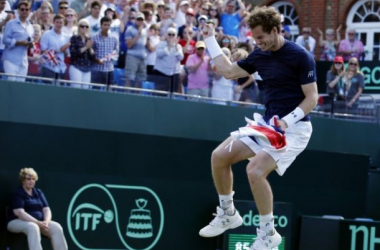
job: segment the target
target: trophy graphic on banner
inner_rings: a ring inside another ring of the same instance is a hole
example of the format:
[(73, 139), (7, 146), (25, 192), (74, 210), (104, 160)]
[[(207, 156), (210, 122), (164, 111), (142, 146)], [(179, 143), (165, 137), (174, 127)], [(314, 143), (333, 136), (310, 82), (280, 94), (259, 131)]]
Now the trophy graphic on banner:
[(128, 237), (140, 239), (152, 237), (153, 235), (152, 221), (151, 214), (150, 210), (146, 209), (145, 208), (148, 202), (147, 200), (141, 198), (136, 200), (135, 201), (138, 208), (136, 209), (132, 209), (128, 224), (127, 226), (127, 230), (126, 234)]

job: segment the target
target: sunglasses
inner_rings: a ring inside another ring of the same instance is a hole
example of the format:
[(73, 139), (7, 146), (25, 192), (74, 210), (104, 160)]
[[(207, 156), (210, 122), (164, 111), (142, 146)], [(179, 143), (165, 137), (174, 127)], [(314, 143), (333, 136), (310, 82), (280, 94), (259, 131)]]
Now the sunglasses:
[(171, 33), (168, 33), (168, 36), (173, 36), (174, 38), (175, 34)]
[(342, 65), (342, 63), (338, 62), (333, 63), (337, 65)]
[(29, 11), (31, 9), (27, 8), (21, 8), (18, 10), (23, 11)]
[(211, 11), (217, 11), (217, 9), (211, 9)]
[(89, 26), (85, 25), (81, 25), (78, 27), (83, 28), (87, 28), (88, 30)]
[(304, 31), (301, 33), (306, 34), (310, 34), (310, 32), (308, 31)]
[(223, 43), (230, 43), (230, 40), (222, 40)]
[(206, 8), (202, 8), (202, 10), (207, 11), (208, 11), (210, 10)]
[(67, 14), (66, 17), (73, 17), (75, 15), (71, 14)]
[(68, 9), (68, 7), (60, 7), (60, 9)]
[(143, 21), (145, 19), (141, 18), (138, 18), (135, 20), (139, 21)]
[(199, 48), (196, 49), (198, 50), (204, 50), (206, 48), (201, 47)]
[(350, 62), (349, 65), (352, 65), (357, 66), (359, 64)]

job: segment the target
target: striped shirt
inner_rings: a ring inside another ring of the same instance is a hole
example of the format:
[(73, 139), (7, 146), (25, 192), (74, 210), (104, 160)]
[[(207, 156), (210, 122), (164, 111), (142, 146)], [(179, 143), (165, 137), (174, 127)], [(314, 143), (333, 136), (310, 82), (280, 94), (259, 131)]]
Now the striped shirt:
[(105, 36), (102, 36), (100, 32), (98, 33), (92, 37), (93, 41), (94, 42), (93, 47), (95, 54), (95, 58), (99, 60), (103, 61), (103, 64), (99, 64), (97, 63), (93, 64), (92, 69), (92, 70), (97, 71), (101, 71), (105, 72), (114, 71), (114, 61), (117, 60), (110, 55), (114, 54), (118, 54), (119, 50), (119, 42), (117, 38), (113, 36), (109, 35)]

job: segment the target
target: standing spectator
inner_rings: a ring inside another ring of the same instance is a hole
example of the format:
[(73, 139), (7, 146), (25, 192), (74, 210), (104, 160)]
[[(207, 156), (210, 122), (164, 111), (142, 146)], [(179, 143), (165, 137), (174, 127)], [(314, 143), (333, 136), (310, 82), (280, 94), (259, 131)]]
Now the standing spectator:
[(347, 95), (345, 88), (344, 77), (346, 74), (344, 67), (344, 61), (343, 57), (339, 56), (335, 56), (333, 63), (330, 70), (327, 73), (326, 79), (327, 89), (327, 94), (328, 94), (332, 97), (336, 96), (338, 100), (345, 100), (346, 98), (346, 93)]
[(148, 30), (151, 25), (156, 23), (153, 19), (153, 15), (152, 11), (148, 10), (145, 10), (141, 12), (144, 14), (146, 26), (146, 30), (147, 28)]
[(156, 19), (157, 23), (161, 22), (164, 18), (165, 12), (165, 3), (161, 0), (157, 2), (157, 8)]
[[(211, 97), (217, 99), (222, 99), (228, 101), (232, 101), (233, 99), (233, 84), (232, 80), (228, 79), (226, 79), (216, 68), (214, 64), (212, 67), (213, 76), (211, 93)], [(231, 53), (229, 49), (225, 47), (221, 49), (225, 56), (230, 60), (231, 58)], [(214, 103), (219, 104), (225, 105), (228, 103), (221, 101), (214, 101)]]
[(93, 35), (94, 35), (100, 31), (100, 23), (101, 17), (100, 12), (102, 7), (102, 3), (96, 0), (91, 3), (91, 14), (85, 18), (89, 21), (90, 25), (90, 34)]
[[(78, 35), (72, 36), (70, 40), (70, 46), (71, 64), (69, 70), (70, 80), (74, 81), (83, 82), (91, 82), (91, 65), (94, 58), (93, 41), (89, 35), (89, 22), (85, 19), (80, 19), (79, 24)], [(77, 84), (71, 84), (72, 87), (81, 87), (81, 85)]]
[(186, 65), (187, 60), (188, 56), (195, 53), (195, 46), (196, 42), (193, 40), (194, 32), (191, 27), (187, 27), (183, 32), (183, 38), (179, 40), (179, 44), (182, 46), (183, 50), (184, 57), (181, 62), (181, 71), (180, 75), (179, 84), (181, 86), (187, 87), (188, 71), (188, 70), (185, 65)]
[(311, 31), (311, 28), (307, 27), (304, 27), (302, 30), (302, 35), (298, 36), (296, 40), (296, 43), (302, 46), (314, 56), (314, 51), (316, 43), (316, 40), (310, 35)]
[(78, 20), (82, 19), (82, 18), (87, 16), (91, 14), (90, 13), (88, 6), (88, 2), (91, 0), (73, 0), (70, 5), (70, 8), (74, 9), (75, 11), (78, 15)]
[[(5, 46), (2, 59), (4, 67), (4, 72), (10, 74), (21, 76), (26, 76), (27, 74), (28, 66), (27, 49), (33, 46), (32, 36), (34, 31), (31, 23), (27, 19), (29, 15), (30, 11), (30, 6), (29, 2), (24, 1), (20, 1), (18, 7), (18, 11), (19, 17), (15, 19), (8, 21), (4, 29), (4, 33), (3, 42)], [(25, 78), (21, 77), (15, 77), (11, 76), (13, 77), (8, 77), (9, 80), (14, 81), (25, 81)]]
[[(222, 14), (220, 18), (220, 22), (224, 32), (226, 35), (235, 36), (237, 39), (239, 36), (239, 28), (238, 28), (243, 16), (244, 16), (245, 7), (241, 0), (227, 0), (227, 3), (225, 7), (225, 11)], [(236, 3), (238, 4), (239, 8), (239, 9), (236, 13)]]
[(3, 73), (4, 71), (3, 65), (3, 61), (1, 60), (4, 49), (3, 38), (3, 29), (7, 22), (11, 20), (15, 17), (14, 14), (15, 13), (9, 13), (5, 12), (6, 10), (7, 0), (0, 0), (0, 72)]
[(126, 87), (132, 87), (130, 86), (141, 88), (141, 81), (145, 81), (147, 77), (146, 66), (146, 62), (147, 54), (146, 50), (147, 38), (147, 32), (144, 28), (144, 23), (145, 17), (140, 11), (136, 16), (136, 21), (134, 26), (129, 26), (126, 32), (125, 37), (126, 42), (128, 47), (127, 53), (126, 68)]
[(219, 39), (219, 44), (221, 48), (228, 48), (231, 52), (233, 49), (233, 43), (231, 37), (227, 35), (223, 35), (221, 39), (220, 41)]
[(335, 52), (337, 51), (336, 47), (339, 46), (340, 40), (341, 40), (340, 35), (340, 31), (342, 26), (341, 25), (336, 29), (337, 40), (334, 40), (334, 30), (332, 29), (327, 29), (325, 33), (326, 35), (326, 40), (323, 39), (323, 33), (318, 27), (318, 31), (320, 35), (319, 40), (319, 45), (322, 49), (322, 53), (320, 57), (321, 62), (322, 61), (333, 61), (337, 53)]
[[(157, 23), (157, 16), (152, 14), (155, 14), (156, 12), (156, 3), (152, 0), (146, 0), (142, 6), (143, 6), (143, 8), (141, 12), (143, 12), (145, 16), (146, 21), (149, 27), (152, 24)], [(149, 13), (148, 15), (152, 15), (151, 16), (147, 17), (147, 14), (146, 14), (144, 13)]]
[(119, 39), (120, 30), (120, 26), (121, 24), (120, 19), (119, 19), (115, 10), (113, 7), (108, 7), (103, 15), (108, 17), (112, 20), (110, 30), (110, 34), (118, 39)]
[[(40, 57), (41, 55), (40, 40), (42, 33), (42, 31), (40, 25), (34, 23), (33, 27), (34, 31), (33, 36), (34, 46), (28, 48), (28, 63), (29, 61), (28, 70), (28, 75), (36, 77), (40, 76)], [(30, 80), (34, 82), (39, 82), (39, 80), (32, 79), (34, 80)]]
[(186, 23), (186, 19), (185, 17), (190, 5), (189, 6), (189, 2), (186, 0), (177, 0), (176, 14), (175, 15), (174, 21), (177, 25), (179, 27), (185, 24)]
[(64, 25), (62, 28), (62, 31), (65, 37), (69, 40), (73, 35), (77, 34), (78, 29), (77, 22), (77, 16), (76, 11), (70, 8), (66, 10)]
[(91, 78), (91, 82), (95, 83), (99, 83), (106, 84), (109, 89), (109, 85), (113, 84), (114, 64), (115, 57), (118, 53), (119, 49), (119, 45), (118, 40), (116, 37), (109, 35), (109, 32), (111, 25), (112, 20), (108, 17), (104, 16), (100, 21), (101, 25), (101, 31), (97, 34), (93, 36), (93, 48), (95, 53), (95, 57), (98, 63), (93, 65), (92, 69)]
[(38, 176), (33, 168), (22, 168), (19, 175), (19, 180), (21, 184), (11, 195), (11, 207), (12, 211), (8, 219), (7, 229), (11, 232), (16, 233), (23, 233), (27, 235), (29, 249), (34, 250), (42, 250), (41, 242), (41, 233), (50, 238), (54, 250), (67, 250), (68, 248), (62, 228), (60, 224), (52, 220), (52, 213), (44, 193), (39, 189), (35, 187), (36, 181), (38, 180)]
[(59, 1), (58, 6), (58, 14), (63, 15), (61, 16), (66, 16), (66, 11), (68, 10), (69, 6), (69, 5), (68, 1), (64, 0), (60, 0), (62, 1)]
[(339, 52), (343, 57), (345, 61), (351, 60), (349, 59), (353, 57), (360, 59), (364, 51), (364, 47), (362, 42), (358, 39), (356, 39), (356, 34), (355, 30), (349, 28), (346, 39), (342, 40), (339, 45)]
[[(59, 78), (60, 79), (64, 79), (65, 74), (66, 66), (64, 62), (64, 57), (68, 48), (69, 48), (70, 44), (67, 39), (62, 32), (62, 28), (64, 23), (64, 17), (59, 14), (54, 16), (53, 23), (54, 27), (51, 30), (44, 32), (41, 38), (41, 50), (42, 54), (47, 53), (51, 53), (54, 55), (56, 54), (59, 59), (57, 65), (49, 61), (45, 61), (42, 65), (41, 72), (42, 77), (55, 79)], [(46, 83), (52, 83), (50, 82), (45, 82)]]
[(193, 31), (197, 31), (197, 27), (195, 25), (194, 27), (195, 14), (194, 10), (191, 8), (189, 8), (186, 13), (185, 20), (187, 21), (183, 25), (179, 27), (178, 31), (178, 35), (181, 39), (185, 38), (183, 37), (183, 33), (184, 29), (189, 28)]
[(359, 60), (355, 57), (350, 58), (350, 59), (348, 63), (349, 65), (345, 75), (344, 80), (346, 85), (347, 97), (347, 107), (351, 109), (355, 109), (359, 106), (357, 102), (359, 98), (362, 93), (365, 86), (363, 73), (360, 71)]
[(164, 15), (163, 18), (160, 23), (158, 23), (160, 27), (160, 36), (162, 36), (166, 35), (167, 31), (168, 28), (172, 27), (176, 28), (177, 26), (173, 19), (172, 20), (173, 11), (170, 7), (166, 6), (164, 11)]
[(214, 21), (215, 27), (219, 27), (219, 21), (220, 17), (219, 19), (218, 7), (214, 5), (212, 6), (211, 7), (209, 11), (209, 17), (210, 17), (209, 19)]
[(117, 68), (122, 69), (126, 68), (125, 67), (126, 57), (128, 47), (127, 46), (125, 38), (125, 34), (128, 27), (135, 24), (136, 12), (135, 8), (130, 8), (128, 4), (124, 9), (124, 10), (120, 25), (119, 44), (119, 55), (117, 64)]
[(180, 92), (180, 86), (178, 85), (179, 79), (180, 69), (180, 62), (183, 58), (183, 53), (181, 45), (178, 44), (177, 34), (177, 30), (171, 27), (167, 29), (167, 32), (164, 40), (159, 43), (156, 50), (157, 55), (155, 64), (154, 69), (154, 74), (158, 76), (156, 82), (156, 89), (166, 91), (170, 90), (170, 92)]
[(160, 32), (159, 27), (157, 24), (152, 24), (149, 29), (148, 33), (147, 44), (146, 46), (148, 51), (147, 60), (146, 59), (147, 65), (147, 75), (152, 75), (153, 73), (154, 66), (156, 59), (156, 48), (160, 41), (159, 32)]
[(202, 31), (205, 26), (206, 22), (208, 21), (208, 17), (205, 15), (200, 15), (198, 18), (198, 24), (197, 31), (198, 31), (196, 36), (196, 40), (199, 41), (203, 40), (203, 33)]
[(188, 57), (186, 65), (189, 71), (188, 80), (188, 87), (187, 94), (192, 95), (197, 95), (205, 97), (209, 97), (209, 74), (208, 74), (210, 58), (205, 54), (205, 50), (206, 46), (203, 41), (198, 41), (195, 46), (196, 48), (196, 52)]
[(51, 15), (54, 13), (47, 7), (42, 9), (41, 10), (41, 15), (40, 19), (38, 19), (37, 23), (41, 26), (42, 32), (44, 32), (52, 29), (53, 27), (53, 25)]

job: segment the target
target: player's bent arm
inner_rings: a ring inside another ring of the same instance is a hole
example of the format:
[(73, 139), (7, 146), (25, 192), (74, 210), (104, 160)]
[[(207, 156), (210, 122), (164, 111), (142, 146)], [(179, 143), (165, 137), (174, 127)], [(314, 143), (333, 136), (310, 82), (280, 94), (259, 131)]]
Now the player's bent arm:
[(230, 60), (223, 54), (214, 58), (214, 63), (216, 68), (221, 75), (227, 79), (235, 79), (244, 77), (249, 76), (249, 73), (247, 72), (239, 66), (236, 62), (232, 63), (231, 64)]
[(301, 86), (303, 92), (305, 96), (304, 100), (300, 103), (299, 107), (303, 110), (305, 115), (309, 113), (314, 109), (317, 104), (318, 100), (318, 93), (317, 86), (316, 82), (312, 82), (314, 83), (306, 84)]
[(282, 119), (278, 121), (279, 127), (283, 130), (293, 125), (300, 120), (306, 115), (316, 106), (318, 99), (318, 94), (316, 81), (312, 83), (306, 84), (301, 86), (303, 92), (305, 96), (304, 100), (299, 104), (299, 106), (295, 108), (295, 110), (290, 113), (282, 118)]

